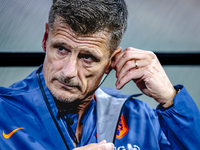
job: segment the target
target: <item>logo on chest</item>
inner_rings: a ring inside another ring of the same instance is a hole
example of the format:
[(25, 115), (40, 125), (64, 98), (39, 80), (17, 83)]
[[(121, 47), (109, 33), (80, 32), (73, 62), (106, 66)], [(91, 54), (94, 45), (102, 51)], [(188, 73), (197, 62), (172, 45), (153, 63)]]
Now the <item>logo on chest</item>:
[(117, 140), (118, 139), (120, 139), (126, 135), (129, 129), (126, 123), (125, 119), (123, 115), (121, 115), (118, 127), (116, 135)]

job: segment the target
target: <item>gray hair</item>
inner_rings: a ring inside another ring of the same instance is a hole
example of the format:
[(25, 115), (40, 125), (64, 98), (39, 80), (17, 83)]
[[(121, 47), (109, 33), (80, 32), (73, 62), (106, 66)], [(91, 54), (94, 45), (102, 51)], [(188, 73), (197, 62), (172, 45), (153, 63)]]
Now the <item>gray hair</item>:
[(63, 18), (65, 23), (70, 26), (70, 28), (79, 34), (89, 34), (101, 31), (101, 30), (105, 30), (107, 29), (110, 34), (110, 40), (108, 46), (112, 53), (116, 48), (117, 48), (121, 41), (122, 37), (126, 30), (127, 26), (127, 16), (128, 14), (127, 7), (124, 0), (53, 0), (53, 4), (50, 10), (49, 17), (49, 22), (48, 20), (50, 30), (53, 30), (55, 20), (59, 16)]

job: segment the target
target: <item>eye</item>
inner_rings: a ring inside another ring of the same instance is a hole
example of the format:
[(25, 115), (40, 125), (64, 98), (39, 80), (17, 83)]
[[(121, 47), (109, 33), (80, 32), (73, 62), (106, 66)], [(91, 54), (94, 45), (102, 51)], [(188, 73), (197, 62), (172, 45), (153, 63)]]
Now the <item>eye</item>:
[(62, 52), (65, 51), (67, 50), (63, 47), (61, 46), (58, 46), (57, 49)]
[(87, 63), (91, 63), (96, 61), (95, 57), (89, 54), (79, 54), (79, 58), (83, 60), (83, 61)]
[(68, 51), (65, 47), (61, 46), (57, 46), (55, 47), (59, 53), (65, 55), (69, 53), (69, 49)]
[(90, 55), (85, 55), (82, 57), (86, 60), (91, 60), (92, 59)]
[(92, 57), (89, 55), (83, 55), (82, 58), (83, 59), (87, 61), (92, 61)]

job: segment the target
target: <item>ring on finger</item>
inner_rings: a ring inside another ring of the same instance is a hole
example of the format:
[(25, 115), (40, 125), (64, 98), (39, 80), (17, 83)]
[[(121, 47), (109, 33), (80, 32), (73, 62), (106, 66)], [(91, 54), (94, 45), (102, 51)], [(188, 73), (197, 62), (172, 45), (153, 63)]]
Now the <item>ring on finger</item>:
[(135, 68), (138, 69), (139, 69), (136, 59), (135, 61)]

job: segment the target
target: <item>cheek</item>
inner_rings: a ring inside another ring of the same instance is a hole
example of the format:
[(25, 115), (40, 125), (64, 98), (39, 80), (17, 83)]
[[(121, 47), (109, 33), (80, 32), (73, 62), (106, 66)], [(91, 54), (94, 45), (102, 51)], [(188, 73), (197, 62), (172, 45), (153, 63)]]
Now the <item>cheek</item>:
[(100, 82), (102, 77), (103, 77), (105, 70), (104, 68), (96, 66), (96, 67), (88, 71), (87, 69), (87, 72), (84, 77), (85, 79), (85, 86), (90, 89), (94, 89), (98, 86)]
[(45, 80), (47, 80), (47, 82), (51, 82), (52, 78), (56, 75), (57, 72), (58, 74), (59, 70), (61, 70), (62, 64), (60, 61), (56, 61), (56, 60), (51, 58), (51, 56), (47, 55), (45, 58), (43, 66), (43, 68)]

